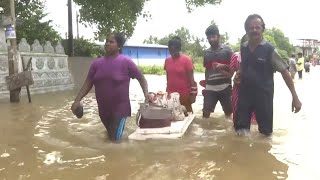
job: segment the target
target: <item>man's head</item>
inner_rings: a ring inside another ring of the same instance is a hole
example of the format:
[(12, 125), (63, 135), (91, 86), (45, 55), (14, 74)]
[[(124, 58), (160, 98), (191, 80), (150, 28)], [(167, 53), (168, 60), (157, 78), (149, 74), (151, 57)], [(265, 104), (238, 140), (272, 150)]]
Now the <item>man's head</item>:
[(264, 21), (260, 15), (256, 14), (253, 14), (248, 16), (245, 22), (245, 30), (248, 35), (249, 39), (254, 41), (261, 40), (263, 35), (263, 33), (265, 29), (265, 25)]
[(298, 54), (299, 59), (300, 58), (302, 57), (302, 53), (300, 51)]
[(291, 58), (296, 58), (296, 55), (295, 54), (291, 54)]
[(206, 29), (205, 33), (210, 45), (213, 47), (217, 47), (218, 46), (220, 42), (219, 43), (220, 36), (218, 27), (214, 25), (211, 25)]

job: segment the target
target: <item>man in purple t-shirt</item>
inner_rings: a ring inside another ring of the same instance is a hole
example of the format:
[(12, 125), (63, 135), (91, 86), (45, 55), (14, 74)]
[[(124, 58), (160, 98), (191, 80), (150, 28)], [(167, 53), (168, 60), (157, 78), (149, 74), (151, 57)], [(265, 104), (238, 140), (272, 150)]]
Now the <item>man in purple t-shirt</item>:
[(126, 117), (131, 116), (131, 109), (129, 95), (129, 90), (130, 78), (138, 80), (140, 84), (147, 101), (148, 93), (147, 81), (144, 76), (135, 64), (130, 58), (120, 54), (125, 41), (124, 37), (120, 34), (114, 33), (109, 36), (105, 44), (106, 55), (96, 60), (91, 64), (88, 75), (71, 108), (74, 113), (80, 105), (80, 101), (89, 92), (93, 85), (95, 86), (95, 93), (101, 120), (108, 132), (109, 139), (113, 141), (117, 141), (121, 139), (122, 134), (126, 119)]

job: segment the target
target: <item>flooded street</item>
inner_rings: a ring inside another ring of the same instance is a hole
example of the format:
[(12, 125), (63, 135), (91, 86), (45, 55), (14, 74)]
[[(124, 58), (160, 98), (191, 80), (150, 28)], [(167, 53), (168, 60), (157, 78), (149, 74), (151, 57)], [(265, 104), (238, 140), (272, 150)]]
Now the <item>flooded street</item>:
[[(304, 80), (295, 80), (296, 89), (303, 104), (301, 112), (297, 114), (291, 113), (291, 95), (279, 73), (275, 74), (274, 125), (274, 132), (271, 138), (261, 137), (257, 131), (257, 127), (253, 126), (249, 137), (236, 137), (231, 123), (225, 120), (220, 105), (208, 121), (201, 118), (203, 97), (199, 94), (196, 102), (193, 106), (197, 117), (182, 139), (172, 140), (159, 140), (137, 141), (128, 140), (127, 136), (135, 130), (136, 126), (133, 118), (127, 120), (123, 142), (119, 144), (114, 144), (108, 141), (105, 129), (98, 116), (94, 93), (90, 93), (84, 100), (85, 115), (82, 119), (78, 119), (70, 112), (70, 107), (78, 90), (62, 92), (33, 95), (32, 104), (27, 103), (27, 97), (21, 97), (21, 104), (9, 104), (7, 99), (0, 99), (0, 179), (13, 180), (22, 180), (26, 179), (35, 180), (103, 180), (107, 179), (116, 180), (144, 180), (148, 179), (163, 180), (195, 179), (250, 180), (271, 180), (276, 179), (303, 180), (320, 180), (320, 173), (317, 166), (320, 162), (318, 141), (320, 124), (318, 112), (320, 111), (320, 67), (311, 68), (310, 74), (304, 74)], [(138, 81), (131, 81), (130, 93), (133, 114), (137, 111), (138, 103), (143, 101), (142, 91), (139, 86)], [(165, 76), (148, 76), (149, 91), (165, 90)], [(84, 76), (82, 71), (76, 70), (83, 76), (78, 76), (73, 71), (77, 88), (81, 85)], [(204, 74), (196, 74), (197, 82), (203, 78)]]

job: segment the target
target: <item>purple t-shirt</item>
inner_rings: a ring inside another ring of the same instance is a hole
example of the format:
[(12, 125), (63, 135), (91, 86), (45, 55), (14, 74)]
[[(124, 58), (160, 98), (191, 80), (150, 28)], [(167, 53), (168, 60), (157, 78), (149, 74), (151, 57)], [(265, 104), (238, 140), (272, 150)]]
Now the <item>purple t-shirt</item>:
[(131, 109), (129, 95), (129, 90), (130, 78), (138, 78), (142, 76), (141, 72), (136, 65), (130, 58), (123, 55), (118, 55), (116, 58), (112, 59), (106, 57), (102, 57), (92, 62), (88, 74), (88, 79), (92, 81), (95, 87), (96, 100), (97, 100), (100, 118), (102, 119), (111, 118), (117, 118), (131, 116)]

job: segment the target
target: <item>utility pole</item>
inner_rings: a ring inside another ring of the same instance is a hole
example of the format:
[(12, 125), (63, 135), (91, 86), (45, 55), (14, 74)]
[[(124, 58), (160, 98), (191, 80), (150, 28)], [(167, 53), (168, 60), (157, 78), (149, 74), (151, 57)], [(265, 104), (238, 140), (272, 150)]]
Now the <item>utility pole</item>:
[(74, 56), (74, 50), (73, 37), (73, 33), (72, 16), (72, 0), (68, 0), (68, 55), (70, 56)]
[[(15, 37), (10, 37), (10, 45), (8, 48), (8, 62), (9, 76), (14, 74), (18, 73), (17, 53), (17, 46), (16, 37), (14, 36)], [(15, 28), (16, 27), (15, 8), (15, 1), (13, 0), (5, 0), (7, 1), (7, 5), (5, 9), (5, 16), (10, 17), (11, 21), (11, 27)], [(20, 102), (20, 87), (19, 89), (11, 90), (10, 91), (10, 102), (13, 103)]]
[(77, 27), (77, 39), (79, 39), (79, 15), (77, 10), (76, 13), (76, 21), (77, 25), (76, 23)]

